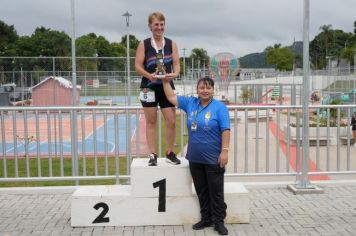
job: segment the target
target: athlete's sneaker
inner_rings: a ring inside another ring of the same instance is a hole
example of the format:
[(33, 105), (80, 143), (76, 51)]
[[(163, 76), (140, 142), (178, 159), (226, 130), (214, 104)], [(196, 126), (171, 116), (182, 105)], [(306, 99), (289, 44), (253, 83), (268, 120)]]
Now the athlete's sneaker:
[(171, 151), (170, 153), (166, 155), (167, 159), (166, 160), (167, 162), (172, 164), (177, 165), (181, 164), (181, 161), (177, 158), (175, 153)]
[(153, 153), (149, 154), (149, 160), (148, 165), (151, 166), (157, 166), (157, 155)]

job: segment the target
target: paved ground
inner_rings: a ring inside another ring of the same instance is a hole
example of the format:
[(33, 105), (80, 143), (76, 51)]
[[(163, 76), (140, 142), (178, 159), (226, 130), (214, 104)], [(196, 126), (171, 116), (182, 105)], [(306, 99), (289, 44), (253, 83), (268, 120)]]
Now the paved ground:
[[(322, 185), (326, 192), (322, 194), (294, 195), (286, 189), (285, 185), (275, 186), (249, 186), (251, 205), (251, 219), (249, 224), (228, 224), (229, 235), (352, 235), (356, 235), (356, 182)], [(70, 201), (73, 188), (55, 189), (49, 190), (44, 188), (27, 190), (19, 189), (13, 190), (0, 189), (0, 236), (25, 235), (216, 235), (211, 228), (199, 231), (192, 231), (191, 225), (175, 226), (116, 227), (99, 227), (71, 228), (70, 223)]]

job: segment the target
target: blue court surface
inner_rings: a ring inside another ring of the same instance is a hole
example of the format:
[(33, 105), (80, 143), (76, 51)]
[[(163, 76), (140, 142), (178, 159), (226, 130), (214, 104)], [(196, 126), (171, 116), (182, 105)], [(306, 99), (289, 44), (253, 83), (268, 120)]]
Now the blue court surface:
[[(103, 154), (107, 153), (110, 155), (115, 155), (116, 144), (118, 144), (118, 153), (123, 154), (127, 153), (126, 146), (126, 115), (119, 113), (117, 125), (118, 125), (117, 140), (115, 140), (115, 121), (113, 116), (107, 116), (106, 122), (106, 126), (102, 124), (101, 126), (96, 127), (95, 132), (87, 133), (86, 132), (84, 142), (79, 134), (77, 145), (79, 155), (83, 154), (88, 155)], [(28, 139), (27, 144), (27, 154), (31, 156), (36, 156), (39, 152), (41, 156), (56, 155), (71, 155), (71, 140), (60, 140), (58, 129), (57, 131), (56, 138), (52, 135), (50, 142), (47, 140), (38, 142), (34, 139)], [(26, 146), (25, 140), (17, 139), (16, 149), (13, 142), (0, 143), (0, 154), (5, 150), (6, 156), (24, 156), (26, 153)], [(131, 134), (130, 143), (131, 141), (136, 129), (136, 121), (138, 117), (135, 115), (131, 115)], [(97, 118), (103, 119), (103, 116), (97, 116)], [(82, 127), (78, 126), (79, 131)], [(106, 133), (106, 140), (105, 137), (105, 131)]]

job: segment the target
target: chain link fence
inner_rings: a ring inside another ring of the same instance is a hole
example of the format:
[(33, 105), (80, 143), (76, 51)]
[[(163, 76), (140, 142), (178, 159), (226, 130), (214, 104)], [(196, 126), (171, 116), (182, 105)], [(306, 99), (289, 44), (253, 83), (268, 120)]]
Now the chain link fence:
[[(77, 85), (81, 85), (81, 100), (83, 104), (89, 100), (104, 99), (110, 97), (114, 103), (125, 104), (128, 95), (127, 86), (127, 57), (77, 57), (76, 60)], [(72, 64), (71, 57), (0, 57), (0, 82), (2, 85), (7, 84), (16, 84), (17, 91), (26, 91), (45, 79), (49, 76), (59, 76), (72, 81)], [(134, 70), (134, 57), (130, 57), (130, 63), (131, 93), (133, 102), (138, 102), (137, 96), (138, 96), (141, 77)], [(21, 95), (15, 96), (14, 100), (21, 100)]]
[[(81, 85), (80, 104), (86, 104), (92, 101), (99, 101), (110, 100), (110, 104), (127, 105), (128, 91), (126, 64), (127, 62), (127, 57), (76, 57), (77, 75), (77, 85)], [(0, 84), (15, 84), (16, 88), (9, 96), (9, 101), (18, 101), (30, 98), (32, 93), (28, 90), (49, 76), (60, 76), (72, 81), (72, 64), (71, 57), (0, 57)], [(335, 94), (351, 93), (356, 87), (356, 76), (352, 67), (342, 68), (337, 67), (326, 70), (315, 70), (311, 71), (311, 86), (312, 90), (320, 90), (323, 96), (331, 97)], [(243, 68), (238, 80), (252, 80), (269, 78), (298, 77), (302, 77), (302, 69), (297, 69), (290, 72), (280, 72), (273, 69), (251, 69)], [(185, 78), (180, 77), (176, 80), (176, 84), (182, 87), (182, 94), (195, 94), (195, 84), (197, 79), (210, 73), (205, 69), (187, 70), (187, 74)], [(134, 69), (134, 57), (130, 57), (131, 98), (132, 104), (139, 104), (138, 96), (141, 78)], [(230, 91), (232, 85), (228, 85)]]

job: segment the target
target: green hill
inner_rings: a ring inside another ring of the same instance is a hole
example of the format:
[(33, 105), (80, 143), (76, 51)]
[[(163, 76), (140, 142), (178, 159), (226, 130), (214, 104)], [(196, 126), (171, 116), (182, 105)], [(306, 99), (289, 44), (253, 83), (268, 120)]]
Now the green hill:
[[(256, 53), (249, 54), (239, 58), (240, 62), (241, 68), (273, 68), (273, 66), (266, 63), (266, 55), (265, 50), (264, 52)], [(294, 54), (301, 54), (302, 56), (303, 48), (303, 42), (301, 41), (296, 41), (298, 42), (294, 42), (291, 46), (287, 46), (293, 51)]]

